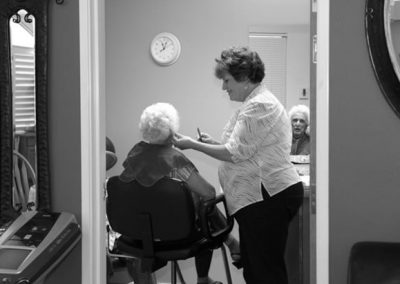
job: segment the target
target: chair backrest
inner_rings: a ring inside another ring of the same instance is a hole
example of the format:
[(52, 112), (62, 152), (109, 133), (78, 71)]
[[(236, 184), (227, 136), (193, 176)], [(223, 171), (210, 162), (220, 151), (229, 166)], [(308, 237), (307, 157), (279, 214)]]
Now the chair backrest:
[(129, 183), (122, 182), (117, 175), (108, 179), (107, 184), (107, 199), (106, 208), (108, 220), (113, 230), (121, 234), (134, 240), (141, 240), (149, 234), (150, 229), (153, 240), (162, 241), (178, 241), (182, 239), (190, 238), (195, 230), (195, 211), (191, 193), (187, 188), (184, 182), (175, 179), (163, 178), (151, 187), (146, 187), (141, 185), (135, 180)]
[(348, 271), (348, 284), (389, 284), (400, 283), (400, 243), (388, 242), (382, 242), (362, 241), (354, 244), (351, 249), (350, 253)]

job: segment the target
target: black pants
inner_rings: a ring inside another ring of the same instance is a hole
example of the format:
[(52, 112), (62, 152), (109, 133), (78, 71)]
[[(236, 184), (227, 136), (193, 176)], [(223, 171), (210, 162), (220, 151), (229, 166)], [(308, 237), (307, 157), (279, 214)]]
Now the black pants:
[(289, 224), (302, 204), (304, 191), (302, 182), (300, 182), (289, 187), (271, 198), (262, 185), (261, 188), (264, 200), (245, 207), (239, 210), (234, 216), (239, 226), (239, 234), (240, 240), (241, 256), (243, 263), (243, 275), (247, 284), (287, 284), (288, 280), (284, 258)]

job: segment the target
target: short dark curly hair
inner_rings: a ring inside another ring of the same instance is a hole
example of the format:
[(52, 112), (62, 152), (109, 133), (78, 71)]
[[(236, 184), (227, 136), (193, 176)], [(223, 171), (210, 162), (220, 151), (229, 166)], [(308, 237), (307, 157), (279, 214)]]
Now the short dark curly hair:
[(220, 79), (227, 73), (231, 75), (236, 81), (241, 82), (248, 79), (253, 83), (260, 83), (263, 79), (265, 75), (265, 69), (264, 64), (260, 58), (257, 52), (251, 50), (247, 47), (233, 47), (226, 49), (221, 52), (220, 58), (214, 59), (217, 63), (215, 67), (215, 76)]

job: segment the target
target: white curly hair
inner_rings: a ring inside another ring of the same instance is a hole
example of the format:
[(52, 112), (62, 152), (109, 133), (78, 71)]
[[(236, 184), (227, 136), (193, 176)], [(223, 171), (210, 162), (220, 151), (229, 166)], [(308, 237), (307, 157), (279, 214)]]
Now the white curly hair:
[(307, 125), (311, 124), (310, 123), (310, 113), (309, 108), (305, 105), (296, 105), (291, 108), (288, 114), (291, 121), (293, 116), (293, 115), (297, 113), (302, 113), (304, 116), (306, 120)]
[(168, 138), (179, 130), (179, 116), (177, 111), (173, 105), (166, 103), (159, 102), (151, 105), (145, 108), (140, 118), (139, 129), (142, 134), (143, 139), (148, 142), (152, 144), (162, 144), (166, 142)]

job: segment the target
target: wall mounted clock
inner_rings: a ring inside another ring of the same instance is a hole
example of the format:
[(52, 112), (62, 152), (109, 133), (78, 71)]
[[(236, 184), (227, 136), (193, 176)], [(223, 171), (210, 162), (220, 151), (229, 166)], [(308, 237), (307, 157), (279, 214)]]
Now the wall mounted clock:
[(167, 66), (172, 64), (176, 62), (180, 56), (181, 48), (180, 42), (178, 38), (174, 34), (167, 32), (163, 32), (156, 35), (153, 39), (150, 46), (150, 52), (153, 59), (156, 63), (163, 66)]

